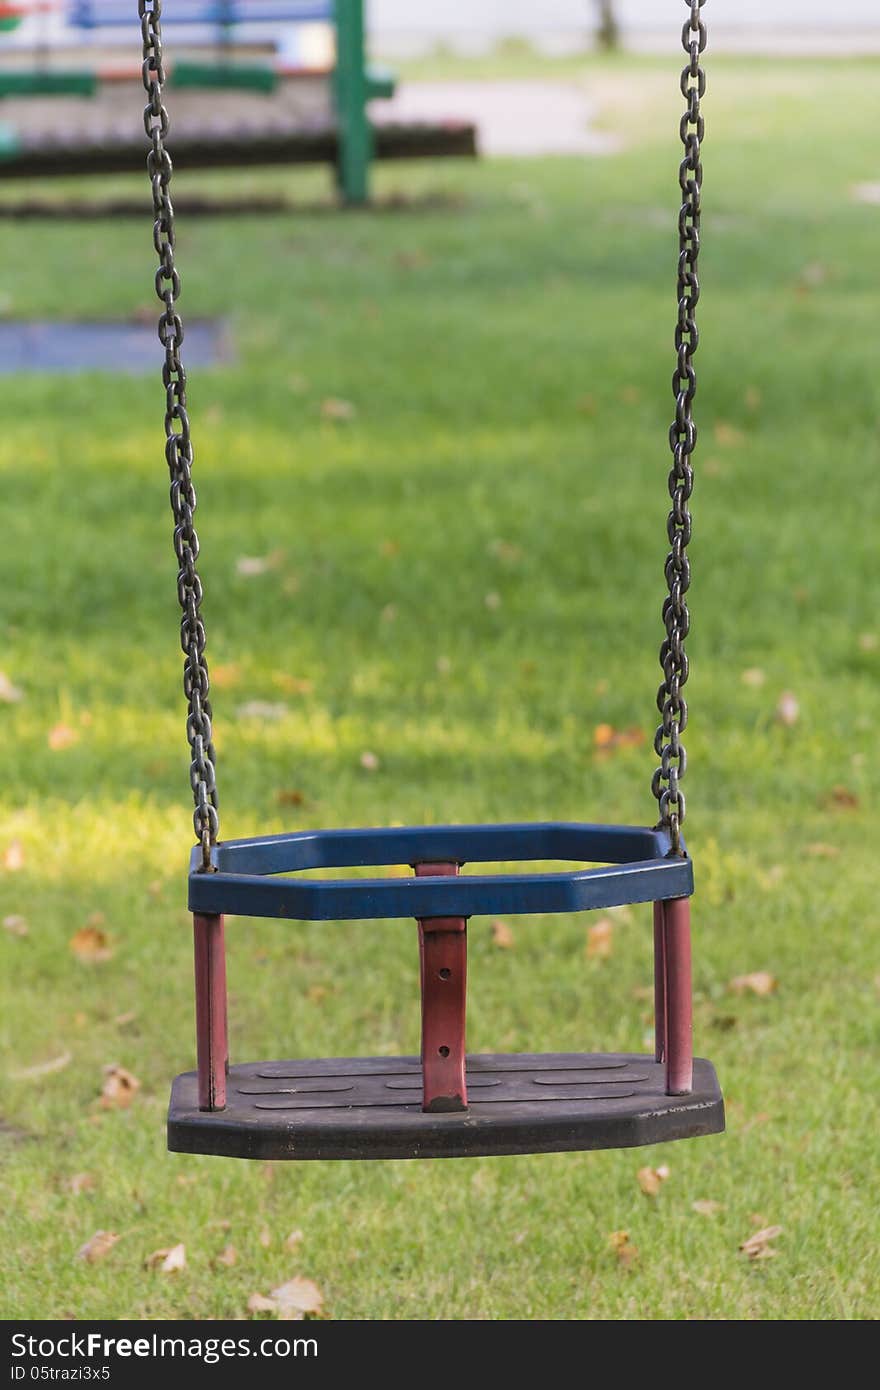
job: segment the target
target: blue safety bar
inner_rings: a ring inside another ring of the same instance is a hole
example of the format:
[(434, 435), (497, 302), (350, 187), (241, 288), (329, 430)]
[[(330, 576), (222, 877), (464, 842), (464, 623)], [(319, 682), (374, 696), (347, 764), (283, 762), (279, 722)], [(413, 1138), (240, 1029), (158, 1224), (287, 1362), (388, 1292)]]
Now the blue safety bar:
[[(213, 872), (201, 872), (201, 848), (194, 849), (189, 880), (189, 907), (193, 912), (307, 920), (350, 920), (571, 912), (690, 896), (694, 890), (691, 859), (672, 854), (668, 835), (663, 829), (553, 822), (533, 824), (310, 831), (223, 842), (212, 849)], [(283, 876), (311, 869), (415, 864), (428, 862), (497, 863), (560, 860), (594, 865), (565, 872), (366, 879), (306, 879)]]

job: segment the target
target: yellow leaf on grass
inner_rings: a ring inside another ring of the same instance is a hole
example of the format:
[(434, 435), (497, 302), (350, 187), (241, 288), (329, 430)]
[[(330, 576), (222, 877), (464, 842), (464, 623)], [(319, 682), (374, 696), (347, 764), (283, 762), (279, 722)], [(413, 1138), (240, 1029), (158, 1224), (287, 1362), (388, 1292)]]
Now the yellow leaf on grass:
[(96, 1188), (96, 1180), (93, 1174), (86, 1172), (82, 1172), (74, 1175), (70, 1178), (68, 1184), (70, 1192), (75, 1196), (81, 1195), (82, 1193), (92, 1191)]
[(770, 1242), (777, 1238), (781, 1233), (783, 1228), (779, 1224), (762, 1228), (740, 1244), (739, 1249), (752, 1260), (764, 1259), (776, 1256), (779, 1252), (771, 1246)]
[(258, 1237), (259, 1243), (263, 1248), (268, 1249), (272, 1243), (272, 1235), (267, 1226), (261, 1229)]
[(65, 749), (77, 742), (79, 738), (79, 732), (63, 722), (59, 722), (50, 731), (48, 735), (48, 745), (51, 750), (58, 751)]
[(724, 1210), (723, 1205), (715, 1200), (709, 1199), (697, 1199), (692, 1204), (692, 1209), (695, 1213), (706, 1216), (713, 1216)]
[(89, 1263), (93, 1263), (105, 1257), (115, 1245), (120, 1238), (117, 1233), (103, 1230), (99, 1230), (76, 1251), (76, 1257)]
[(754, 667), (743, 670), (741, 676), (741, 680), (744, 685), (753, 688), (759, 688), (764, 685), (766, 679), (765, 672), (759, 668)]
[(229, 1244), (215, 1258), (215, 1263), (225, 1267), (231, 1267), (235, 1265), (237, 1261), (237, 1251), (234, 1245)]
[(504, 921), (500, 919), (496, 919), (491, 923), (492, 941), (493, 944), (500, 949), (511, 949), (514, 944), (514, 935), (510, 926)]
[[(98, 925), (94, 917), (89, 923), (76, 931), (69, 941), (69, 947), (76, 958), (88, 964), (105, 962), (112, 958), (114, 951), (105, 932)], [(100, 913), (94, 916), (101, 921)]]
[(588, 959), (608, 959), (613, 953), (613, 921), (608, 917), (604, 917), (588, 928), (585, 952)]
[(186, 1267), (185, 1247), (183, 1243), (179, 1243), (174, 1246), (157, 1250), (151, 1253), (145, 1260), (145, 1267), (166, 1274), (178, 1272)]
[(729, 989), (736, 994), (752, 993), (759, 996), (768, 996), (778, 988), (778, 982), (775, 976), (766, 971), (758, 971), (734, 977), (729, 983)]
[(130, 1072), (117, 1064), (111, 1064), (104, 1067), (104, 1080), (100, 1100), (101, 1107), (105, 1109), (129, 1107), (140, 1087), (140, 1081)]
[(806, 846), (806, 852), (810, 857), (829, 858), (839, 857), (841, 851), (839, 847), (835, 845), (823, 842), (812, 842)]
[(299, 1246), (303, 1239), (303, 1232), (298, 1229), (294, 1229), (284, 1241), (284, 1248), (289, 1252), (295, 1251)]

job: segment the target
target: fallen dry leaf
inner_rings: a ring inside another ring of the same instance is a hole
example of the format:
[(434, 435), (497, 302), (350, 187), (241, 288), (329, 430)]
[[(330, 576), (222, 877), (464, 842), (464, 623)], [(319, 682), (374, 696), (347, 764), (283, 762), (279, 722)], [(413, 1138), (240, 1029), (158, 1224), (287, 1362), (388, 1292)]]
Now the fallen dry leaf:
[(641, 746), (645, 740), (645, 733), (639, 726), (633, 726), (620, 730), (607, 723), (600, 723), (594, 730), (594, 744), (599, 754), (607, 756), (621, 748)]
[(50, 731), (48, 735), (48, 745), (51, 750), (58, 751), (65, 749), (76, 743), (79, 737), (78, 731), (63, 722), (59, 722)]
[(806, 852), (810, 857), (829, 858), (839, 857), (840, 853), (840, 848), (835, 845), (823, 842), (812, 842), (806, 846)]
[(276, 801), (278, 805), (285, 806), (302, 806), (305, 801), (305, 796), (303, 792), (298, 789), (281, 789), (276, 794)]
[(215, 1263), (225, 1267), (231, 1267), (235, 1265), (237, 1261), (237, 1251), (234, 1245), (229, 1244), (215, 1257)]
[(775, 976), (766, 971), (758, 971), (734, 977), (729, 983), (729, 989), (735, 994), (739, 995), (750, 993), (760, 996), (768, 996), (778, 988), (778, 982)]
[(491, 924), (492, 944), (501, 949), (511, 949), (514, 944), (514, 935), (511, 927), (504, 921), (500, 919), (496, 919)]
[(76, 1258), (81, 1259), (89, 1263), (93, 1263), (105, 1257), (115, 1245), (120, 1238), (117, 1233), (103, 1230), (99, 1230), (76, 1251)]
[(19, 687), (15, 686), (5, 672), (0, 671), (0, 702), (11, 703), (15, 703), (20, 702), (23, 698), (23, 692)]
[(841, 785), (835, 785), (823, 800), (824, 804), (834, 809), (845, 810), (856, 809), (859, 805), (859, 797), (845, 786)]
[(242, 577), (257, 577), (265, 574), (278, 566), (281, 558), (279, 552), (274, 552), (269, 556), (242, 556), (237, 559), (235, 567), (237, 574)]
[(619, 1263), (625, 1268), (632, 1266), (639, 1258), (638, 1248), (630, 1241), (629, 1232), (625, 1230), (619, 1230), (609, 1234), (608, 1239), (609, 1246), (616, 1255)]
[(744, 669), (741, 675), (741, 680), (744, 685), (753, 688), (759, 688), (764, 685), (766, 678), (765, 672), (762, 669), (755, 667)]
[(587, 938), (585, 952), (587, 959), (607, 959), (613, 954), (613, 921), (607, 917), (603, 917), (587, 929)]
[(355, 405), (348, 400), (330, 397), (323, 400), (320, 407), (321, 418), (328, 421), (339, 422), (347, 422), (353, 420), (357, 413)]
[(69, 942), (70, 949), (76, 958), (89, 964), (105, 962), (112, 958), (114, 951), (105, 932), (96, 924), (87, 924), (74, 933)]
[(872, 652), (876, 650), (880, 647), (880, 639), (876, 633), (862, 633), (858, 639), (858, 645), (860, 650), (864, 652)]
[(778, 1225), (772, 1225), (758, 1231), (739, 1245), (740, 1251), (746, 1254), (750, 1260), (755, 1260), (773, 1257), (780, 1253), (769, 1244), (780, 1235), (783, 1228)]
[(101, 1107), (105, 1109), (118, 1108), (129, 1108), (141, 1084), (135, 1076), (124, 1068), (115, 1064), (111, 1064), (104, 1067), (104, 1080), (100, 1100)]
[(45, 1062), (11, 1071), (10, 1075), (13, 1079), (20, 1080), (38, 1079), (57, 1072), (67, 1067), (72, 1059), (72, 1054), (66, 1050), (60, 1054)]
[(272, 1241), (272, 1236), (270, 1230), (266, 1227), (261, 1229), (258, 1238), (259, 1244), (266, 1249), (270, 1248)]
[(272, 675), (272, 683), (285, 693), (293, 695), (307, 695), (314, 692), (314, 683), (311, 679), (292, 675), (282, 671), (274, 671)]
[(303, 1239), (303, 1232), (298, 1229), (294, 1229), (284, 1241), (284, 1248), (289, 1252), (295, 1251), (299, 1246)]
[(240, 683), (243, 674), (241, 664), (236, 662), (212, 665), (210, 669), (210, 678), (211, 684), (219, 689), (231, 688)]
[(284, 719), (288, 712), (288, 706), (282, 702), (272, 702), (260, 700), (251, 700), (239, 706), (236, 712), (239, 718), (257, 719), (268, 721), (276, 721)]
[(19, 914), (11, 914), (4, 917), (2, 921), (3, 928), (12, 935), (20, 937), (26, 937), (29, 933), (29, 929), (27, 921), (25, 917)]
[(374, 752), (367, 750), (362, 753), (359, 760), (361, 767), (368, 771), (373, 772), (377, 771), (380, 766), (380, 760)]
[(22, 843), (18, 838), (9, 843), (4, 852), (3, 859), (4, 869), (9, 872), (15, 872), (21, 870), (24, 864), (24, 852)]
[(274, 1312), (277, 1306), (276, 1301), (272, 1298), (257, 1293), (250, 1296), (247, 1303), (247, 1310), (252, 1313), (265, 1312)]
[(778, 721), (788, 727), (793, 727), (798, 721), (800, 714), (800, 708), (798, 699), (793, 693), (788, 691), (782, 693), (777, 703), (776, 714)]
[(281, 1320), (301, 1320), (307, 1315), (314, 1315), (320, 1313), (323, 1303), (323, 1296), (315, 1283), (309, 1279), (298, 1276), (271, 1291), (271, 1296), (275, 1302)]
[(185, 1247), (183, 1243), (179, 1243), (174, 1246), (157, 1250), (151, 1253), (144, 1262), (146, 1268), (167, 1274), (178, 1272), (186, 1267)]
[(722, 447), (734, 446), (742, 443), (744, 439), (743, 431), (727, 422), (719, 420), (715, 422), (713, 432), (717, 444)]
[(706, 1216), (713, 1216), (724, 1210), (723, 1204), (711, 1199), (697, 1199), (692, 1204), (692, 1209), (695, 1213)]
[(639, 1187), (646, 1196), (654, 1197), (658, 1194), (662, 1183), (668, 1179), (670, 1172), (668, 1165), (662, 1165), (656, 1168), (648, 1166), (640, 1168), (637, 1172), (636, 1176)]
[(68, 1186), (71, 1193), (75, 1196), (81, 1195), (82, 1193), (95, 1190), (97, 1185), (96, 1180), (93, 1174), (86, 1172), (82, 1172), (74, 1175), (69, 1179)]

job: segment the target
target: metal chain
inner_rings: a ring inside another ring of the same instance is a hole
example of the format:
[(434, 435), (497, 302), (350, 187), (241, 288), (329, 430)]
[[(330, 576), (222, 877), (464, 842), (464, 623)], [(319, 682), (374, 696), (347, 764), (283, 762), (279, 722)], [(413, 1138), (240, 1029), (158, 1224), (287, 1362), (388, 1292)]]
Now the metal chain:
[(706, 0), (685, 0), (690, 12), (682, 31), (682, 43), (689, 60), (682, 72), (680, 86), (687, 105), (679, 126), (685, 152), (678, 176), (683, 198), (679, 214), (678, 313), (675, 334), (677, 361), (671, 384), (677, 407), (669, 436), (673, 460), (668, 482), (672, 505), (666, 526), (671, 549), (664, 564), (668, 591), (661, 613), (667, 634), (659, 650), (663, 677), (656, 700), (663, 719), (655, 734), (654, 748), (661, 761), (653, 776), (652, 790), (659, 803), (661, 825), (668, 830), (673, 854), (682, 854), (681, 826), (686, 814), (685, 797), (680, 785), (687, 768), (686, 750), (680, 739), (688, 720), (688, 708), (682, 690), (688, 679), (689, 665), (684, 643), (690, 629), (690, 614), (685, 597), (690, 585), (690, 563), (686, 552), (692, 530), (689, 503), (693, 486), (692, 456), (697, 443), (697, 429), (691, 412), (696, 390), (696, 376), (692, 360), (700, 341), (694, 312), (700, 295), (698, 276), (702, 178), (701, 147), (705, 127), (699, 106), (707, 84), (700, 60), (708, 39), (700, 13)]
[(144, 127), (152, 146), (147, 158), (155, 219), (152, 239), (160, 262), (155, 277), (156, 294), (164, 307), (158, 322), (158, 335), (166, 353), (161, 375), (166, 392), (165, 425), (165, 452), (171, 476), (170, 496), (174, 522), (173, 543), (179, 566), (177, 589), (181, 610), (181, 646), (185, 656), (183, 685), (188, 705), (187, 734), (192, 756), (190, 776), (195, 806), (193, 825), (201, 849), (203, 870), (211, 870), (211, 848), (217, 839), (219, 828), (208, 670), (205, 657), (205, 631), (201, 615), (202, 585), (197, 570), (199, 543), (192, 519), (197, 503), (192, 481), (193, 452), (186, 400), (186, 374), (180, 352), (185, 332), (176, 306), (182, 286), (175, 264), (175, 223), (170, 191), (172, 163), (165, 146), (170, 121), (162, 97), (165, 78), (161, 26), (162, 0), (137, 0), (143, 41), (142, 79), (149, 100), (144, 110)]

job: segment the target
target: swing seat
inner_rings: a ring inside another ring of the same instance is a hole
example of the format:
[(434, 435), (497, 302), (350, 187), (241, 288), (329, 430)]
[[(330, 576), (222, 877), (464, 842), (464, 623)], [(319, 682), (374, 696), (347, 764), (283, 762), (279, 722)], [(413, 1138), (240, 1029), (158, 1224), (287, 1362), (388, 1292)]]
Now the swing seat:
[(257, 1062), (229, 1068), (226, 1109), (209, 1113), (198, 1108), (196, 1072), (180, 1075), (174, 1083), (168, 1120), (168, 1146), (171, 1151), (268, 1160), (465, 1157), (630, 1147), (716, 1133), (724, 1129), (724, 1104), (711, 1062), (695, 1058), (692, 1092), (678, 1097), (665, 1094), (664, 1066), (652, 1057), (629, 1054), (470, 1054), (467, 1059), (468, 1110), (456, 1114), (426, 1113), (421, 1108), (422, 1071), (418, 1056)]
[[(664, 938), (662, 905), (686, 903), (694, 885), (690, 859), (671, 855), (668, 835), (663, 829), (562, 823), (311, 831), (219, 843), (212, 850), (213, 873), (201, 872), (199, 849), (193, 852), (189, 901), (197, 926), (197, 993), (201, 999), (200, 1072), (185, 1073), (174, 1082), (168, 1120), (170, 1150), (264, 1159), (333, 1159), (452, 1157), (628, 1147), (720, 1132), (724, 1127), (723, 1099), (711, 1063), (690, 1057), (689, 940), (686, 916), (687, 960), (674, 955), (676, 937)], [(308, 920), (418, 919), (423, 1013), (422, 1056), (267, 1061), (226, 1067), (225, 978), (222, 919), (225, 914)], [(658, 1044), (655, 1056), (586, 1053), (465, 1055), (466, 919), (473, 915), (573, 912), (648, 901), (655, 902), (655, 946), (658, 950)], [(580, 861), (585, 866), (554, 873), (458, 874), (463, 863), (527, 861)], [(304, 878), (304, 871), (409, 864), (417, 874), (408, 878)]]

